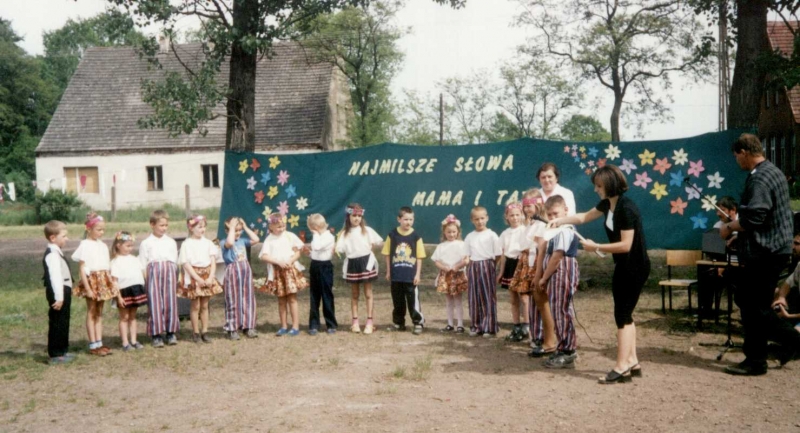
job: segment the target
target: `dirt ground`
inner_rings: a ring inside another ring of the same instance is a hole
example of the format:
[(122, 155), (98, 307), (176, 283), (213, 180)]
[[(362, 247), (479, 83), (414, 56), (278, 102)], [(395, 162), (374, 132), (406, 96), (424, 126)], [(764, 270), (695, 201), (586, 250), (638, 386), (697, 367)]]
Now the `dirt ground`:
[[(179, 346), (125, 353), (119, 350), (105, 359), (88, 356), (82, 316), (73, 314), (71, 344), (78, 357), (73, 365), (45, 366), (46, 328), (0, 343), (0, 432), (80, 431), (85, 432), (219, 431), (308, 432), (418, 432), (427, 431), (504, 432), (551, 431), (559, 432), (632, 431), (665, 432), (800, 431), (800, 360), (780, 369), (772, 361), (768, 375), (754, 378), (729, 377), (721, 372), (724, 366), (744, 359), (740, 351), (733, 351), (717, 362), (718, 347), (702, 347), (700, 343), (723, 343), (725, 326), (710, 326), (700, 333), (684, 310), (686, 295), (676, 295), (676, 311), (663, 316), (659, 290), (651, 283), (637, 308), (638, 352), (645, 376), (629, 384), (602, 386), (596, 380), (613, 366), (616, 336), (609, 289), (590, 286), (576, 294), (579, 352), (576, 370), (550, 370), (526, 356), (527, 345), (503, 341), (511, 326), (507, 292), (497, 293), (502, 332), (495, 340), (439, 333), (446, 317), (443, 297), (434, 292), (427, 277), (421, 299), (428, 326), (422, 336), (384, 331), (391, 318), (391, 299), (385, 282), (375, 286), (377, 332), (370, 336), (347, 333), (349, 321), (349, 288), (338, 281), (335, 292), (340, 332), (334, 335), (274, 337), (278, 322), (276, 298), (258, 294), (259, 339), (234, 342), (222, 338), (223, 299), (219, 295), (212, 300), (212, 345), (191, 344), (189, 322), (182, 322)], [(0, 257), (29, 255), (39, 262), (44, 241), (0, 241)], [(116, 312), (105, 309), (106, 345), (119, 348)], [(299, 295), (301, 331), (307, 329), (308, 291)], [(144, 311), (140, 311), (140, 335), (144, 333)], [(737, 321), (733, 340), (741, 342)], [(85, 311), (78, 301), (73, 309)]]

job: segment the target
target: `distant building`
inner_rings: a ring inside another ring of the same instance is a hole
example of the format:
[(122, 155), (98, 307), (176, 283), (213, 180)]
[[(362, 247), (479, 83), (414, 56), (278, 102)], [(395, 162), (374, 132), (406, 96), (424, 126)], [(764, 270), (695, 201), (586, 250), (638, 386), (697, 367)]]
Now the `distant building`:
[[(790, 89), (766, 90), (762, 99), (758, 127), (758, 133), (765, 147), (767, 158), (788, 175), (800, 173), (800, 161), (798, 161), (798, 140), (800, 136), (800, 85)], [(793, 50), (794, 36), (792, 31), (784, 21), (769, 21), (768, 26), (768, 32), (771, 50), (779, 49), (783, 55), (790, 56)], [(789, 22), (792, 29), (798, 29), (798, 21)]]
[[(87, 50), (36, 150), (37, 186), (43, 191), (54, 188), (77, 193), (93, 209), (106, 210), (111, 207), (111, 186), (116, 185), (117, 208), (159, 205), (166, 202), (184, 204), (185, 186), (189, 185), (192, 208), (220, 206), (227, 119), (220, 117), (207, 123), (207, 136), (196, 133), (170, 138), (165, 130), (139, 129), (136, 121), (153, 111), (141, 98), (141, 80), (157, 77), (160, 72), (152, 68), (130, 47), (97, 48)], [(347, 138), (347, 125), (353, 111), (348, 87), (343, 75), (335, 66), (323, 63), (309, 64), (302, 47), (292, 42), (276, 43), (272, 58), (263, 57), (258, 63), (256, 82), (256, 153), (298, 153), (334, 150), (341, 141)], [(173, 45), (182, 62), (190, 64), (198, 62), (202, 55), (201, 44)], [(162, 48), (159, 59), (166, 70), (183, 71), (172, 50)], [(218, 81), (227, 83), (227, 77)]]

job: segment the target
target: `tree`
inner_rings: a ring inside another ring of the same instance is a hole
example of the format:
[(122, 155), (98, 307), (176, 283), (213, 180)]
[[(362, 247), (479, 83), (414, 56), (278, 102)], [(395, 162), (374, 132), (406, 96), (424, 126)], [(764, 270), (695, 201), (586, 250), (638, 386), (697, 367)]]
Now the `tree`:
[(668, 107), (656, 92), (657, 87), (667, 90), (671, 87), (671, 73), (684, 73), (701, 80), (707, 75), (712, 38), (704, 34), (693, 13), (682, 0), (631, 0), (627, 2), (612, 0), (518, 0), (526, 9), (518, 18), (519, 25), (531, 25), (539, 32), (536, 43), (541, 42), (549, 55), (578, 69), (584, 77), (594, 79), (613, 94), (614, 100), (610, 121), (612, 140), (620, 141), (620, 118), (623, 113), (623, 103), (633, 104), (635, 112), (628, 119), (635, 119), (639, 128), (648, 120), (663, 120), (669, 117)]
[[(434, 98), (429, 95), (421, 96), (415, 91), (405, 90), (404, 99), (398, 110), (400, 114), (397, 124), (392, 129), (392, 140), (401, 143), (421, 145), (439, 145), (440, 114), (438, 98)], [(443, 144), (456, 144), (451, 132), (451, 125), (446, 112), (443, 124)]]
[(310, 24), (311, 33), (300, 42), (309, 49), (314, 60), (328, 62), (336, 66), (347, 79), (355, 110), (355, 118), (350, 129), (349, 147), (357, 147), (381, 143), (389, 140), (389, 131), (395, 120), (389, 87), (391, 81), (402, 63), (403, 55), (397, 46), (397, 42), (405, 32), (391, 23), (403, 3), (396, 1), (377, 1), (361, 7), (347, 7), (334, 14), (321, 15)]
[[(174, 35), (176, 20), (187, 15), (197, 17), (208, 40), (203, 46), (204, 60), (194, 67), (187, 67), (186, 74), (166, 73), (163, 80), (145, 83), (143, 97), (154, 109), (155, 113), (139, 123), (144, 126), (167, 128), (172, 134), (189, 133), (195, 130), (203, 133), (205, 122), (221, 115), (227, 118), (226, 149), (244, 151), (255, 151), (255, 76), (258, 57), (270, 55), (273, 41), (298, 37), (300, 33), (308, 33), (308, 25), (318, 16), (346, 6), (358, 6), (366, 0), (185, 0), (175, 5), (165, 0), (107, 0), (113, 4), (121, 6), (138, 18), (139, 24), (158, 23), (167, 35)], [(224, 61), (229, 63), (227, 86), (217, 83), (216, 78), (221, 70)], [(157, 44), (152, 38), (148, 43), (143, 45), (143, 51), (153, 60)], [(461, 7), (466, 0), (433, 0), (441, 4), (448, 3), (454, 7)], [(224, 101), (226, 105), (225, 114), (217, 112), (216, 107)]]
[[(525, 60), (505, 63), (500, 69), (501, 89), (495, 102), (508, 113), (515, 124), (519, 134), (516, 138), (524, 136), (538, 138), (552, 138), (555, 132), (553, 127), (566, 110), (576, 105), (581, 98), (578, 88), (578, 81), (569, 79), (564, 73), (560, 72), (544, 61), (540, 53), (534, 52)], [(503, 122), (502, 117), (496, 117), (494, 121)]]
[(133, 46), (139, 45), (145, 40), (145, 36), (136, 30), (134, 22), (129, 16), (115, 9), (110, 9), (89, 19), (68, 20), (66, 24), (59, 29), (49, 32), (44, 32), (43, 41), (45, 51), (44, 60), (47, 72), (59, 88), (58, 99), (66, 88), (82, 57), (87, 48), (97, 46), (118, 46), (122, 45)]
[[(0, 182), (17, 182), (24, 181), (25, 185), (19, 184), (16, 188), (21, 191), (30, 186), (30, 181), (35, 175), (34, 150), (38, 143), (40, 137), (45, 131), (55, 106), (56, 87), (44, 78), (43, 65), (41, 60), (27, 54), (17, 44), (21, 39), (14, 31), (9, 21), (0, 19)], [(20, 194), (23, 198), (28, 196)]]
[(586, 142), (606, 142), (611, 140), (611, 135), (602, 125), (598, 120), (593, 117), (579, 114), (573, 114), (567, 121), (563, 123), (560, 129), (560, 138), (567, 141)]
[(444, 109), (446, 116), (452, 123), (457, 132), (456, 137), (460, 143), (467, 144), (485, 143), (489, 141), (488, 131), (492, 120), (494, 118), (493, 99), (496, 89), (492, 84), (488, 72), (482, 71), (464, 78), (460, 77), (450, 77), (437, 84), (445, 97)]

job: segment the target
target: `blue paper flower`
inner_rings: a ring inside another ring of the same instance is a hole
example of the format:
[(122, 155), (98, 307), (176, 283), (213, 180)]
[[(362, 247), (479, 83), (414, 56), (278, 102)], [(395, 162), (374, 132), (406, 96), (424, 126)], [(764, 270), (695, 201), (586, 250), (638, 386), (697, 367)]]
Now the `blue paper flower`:
[(701, 212), (694, 216), (690, 218), (693, 223), (693, 229), (706, 229), (707, 227), (708, 218), (704, 216), (702, 212)]
[(595, 147), (592, 147), (588, 149), (588, 151), (589, 155), (593, 158), (596, 158), (598, 154), (599, 150)]
[(260, 182), (264, 184), (265, 186), (271, 179), (271, 172), (269, 171), (264, 172), (266, 173), (262, 173)]
[(671, 181), (670, 179), (669, 185), (672, 186), (676, 186), (680, 187), (683, 182), (684, 177), (682, 173), (682, 170), (678, 170), (677, 173), (673, 172), (670, 173)]
[(285, 188), (285, 193), (286, 191), (287, 198), (289, 198), (297, 196), (296, 191), (296, 187), (295, 189), (294, 185), (290, 185)]

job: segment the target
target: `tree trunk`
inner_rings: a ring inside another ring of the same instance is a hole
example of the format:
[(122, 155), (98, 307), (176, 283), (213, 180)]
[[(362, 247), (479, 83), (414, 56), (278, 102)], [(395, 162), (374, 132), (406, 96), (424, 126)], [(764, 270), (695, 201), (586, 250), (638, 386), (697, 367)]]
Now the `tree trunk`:
[(765, 79), (765, 74), (756, 68), (756, 61), (759, 55), (769, 50), (769, 43), (767, 33), (767, 12), (769, 2), (764, 0), (737, 0), (737, 41), (737, 48), (732, 86), (730, 96), (730, 106), (728, 114), (728, 128), (749, 128), (757, 126)]
[(614, 106), (613, 107), (611, 116), (610, 121), (611, 137), (611, 141), (621, 141), (620, 136), (620, 130), (619, 123), (620, 119), (621, 107), (624, 97), (615, 92)]
[(255, 89), (257, 50), (242, 48), (241, 35), (256, 35), (259, 16), (259, 0), (233, 0), (233, 6), (232, 17), (233, 21), (232, 25), (238, 34), (233, 40), (230, 61), (229, 84), (230, 91), (227, 104), (226, 150), (255, 152), (255, 132), (254, 128), (255, 108)]

